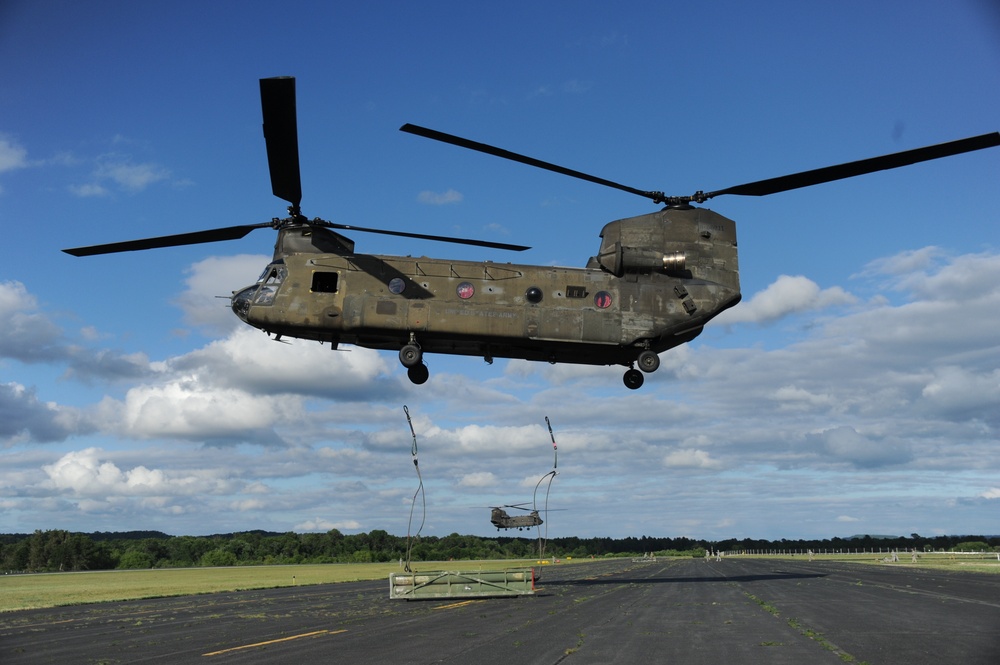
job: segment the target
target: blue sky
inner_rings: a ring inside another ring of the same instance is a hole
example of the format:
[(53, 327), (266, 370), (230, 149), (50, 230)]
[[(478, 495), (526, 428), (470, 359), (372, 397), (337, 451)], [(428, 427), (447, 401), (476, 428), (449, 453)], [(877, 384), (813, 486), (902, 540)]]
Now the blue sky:
[(358, 251), (580, 266), (595, 252), (605, 222), (656, 210), (646, 199), (398, 132), (408, 122), (478, 140), (642, 189), (688, 194), (1000, 130), (1000, 9), (987, 0), (812, 3), (663, 2), (193, 3), (14, 1), (0, 5), (0, 200), (5, 266), (0, 280), (0, 532), (151, 529), (194, 535), (253, 529), (405, 533), (415, 483), (404, 404), (413, 417), (427, 499), (426, 534), (493, 533), (486, 506), (531, 501), (536, 482), (553, 467), (546, 415), (559, 443), (559, 474), (551, 486), (549, 535), (779, 538), (1000, 532), (1000, 345), (1000, 147), (767, 197), (718, 197), (707, 206), (738, 222), (743, 301), (690, 344), (662, 354), (662, 367), (636, 392), (623, 388), (620, 369), (429, 356), (431, 379), (423, 386), (410, 385), (394, 354), (357, 348), (335, 353), (315, 343), (275, 344), (231, 315), (226, 297), (255, 279), (271, 255), (272, 231), (259, 230), (238, 241), (80, 259), (61, 248), (267, 221), (286, 212), (271, 192), (262, 137), (258, 78), (296, 76), (304, 213), (341, 223), (532, 245), (515, 259), (499, 251), (356, 233)]

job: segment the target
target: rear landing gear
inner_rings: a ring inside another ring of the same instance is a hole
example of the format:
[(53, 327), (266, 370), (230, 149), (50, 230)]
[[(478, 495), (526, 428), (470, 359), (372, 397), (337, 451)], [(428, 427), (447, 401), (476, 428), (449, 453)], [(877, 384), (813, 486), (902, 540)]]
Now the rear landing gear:
[(642, 372), (633, 368), (631, 368), (625, 372), (623, 377), (623, 381), (626, 387), (632, 390), (636, 390), (642, 386), (644, 382), (644, 378)]
[(644, 372), (651, 373), (657, 370), (660, 364), (659, 356), (654, 352), (650, 350), (644, 350), (639, 355), (637, 360), (639, 368)]
[[(624, 373), (623, 380), (626, 387), (632, 390), (636, 390), (642, 386), (644, 382), (644, 378), (643, 373), (651, 373), (656, 371), (660, 365), (660, 359), (657, 353), (651, 350), (647, 349), (640, 352), (635, 362), (629, 364), (629, 369)], [(634, 368), (636, 363), (638, 364), (638, 369)]]
[(409, 342), (400, 349), (399, 354), (399, 359), (401, 363), (407, 370), (407, 376), (412, 383), (419, 385), (425, 383), (428, 379), (429, 375), (429, 371), (427, 367), (422, 361), (422, 350), (416, 341), (415, 337), (411, 332)]
[(421, 363), (407, 369), (407, 375), (410, 381), (416, 385), (420, 385), (426, 382), (429, 377), (429, 371), (426, 365)]
[(399, 358), (402, 365), (407, 368), (412, 368), (422, 363), (422, 351), (419, 346), (411, 342), (410, 344), (404, 345), (399, 352)]

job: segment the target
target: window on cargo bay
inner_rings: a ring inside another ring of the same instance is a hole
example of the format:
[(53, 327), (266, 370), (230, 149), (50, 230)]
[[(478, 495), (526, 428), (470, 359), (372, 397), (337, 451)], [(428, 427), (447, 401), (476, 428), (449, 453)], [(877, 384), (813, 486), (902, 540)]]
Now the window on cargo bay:
[(314, 272), (313, 275), (311, 290), (315, 292), (333, 293), (337, 291), (339, 274), (336, 272)]

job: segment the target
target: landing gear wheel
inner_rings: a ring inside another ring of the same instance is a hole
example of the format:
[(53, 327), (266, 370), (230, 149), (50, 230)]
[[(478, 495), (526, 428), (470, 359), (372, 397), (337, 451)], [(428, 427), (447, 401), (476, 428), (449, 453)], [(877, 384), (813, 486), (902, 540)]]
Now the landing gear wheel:
[(639, 368), (644, 372), (651, 373), (657, 370), (660, 364), (659, 356), (654, 351), (646, 350), (639, 354), (637, 361)]
[(644, 382), (643, 374), (638, 369), (629, 369), (624, 373), (623, 380), (625, 386), (632, 390), (636, 390), (642, 386)]
[(399, 358), (402, 365), (409, 369), (413, 368), (421, 364), (422, 360), (422, 351), (419, 346), (412, 344), (408, 344), (403, 346), (399, 352)]
[(407, 373), (408, 378), (413, 384), (420, 385), (426, 382), (429, 377), (429, 371), (426, 365), (421, 363), (412, 367), (408, 368)]

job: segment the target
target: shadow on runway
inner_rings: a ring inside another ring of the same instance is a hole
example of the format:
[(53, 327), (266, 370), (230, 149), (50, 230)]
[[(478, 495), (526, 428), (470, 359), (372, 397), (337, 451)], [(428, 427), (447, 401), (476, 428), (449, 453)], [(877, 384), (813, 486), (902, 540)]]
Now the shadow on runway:
[(826, 573), (787, 573), (776, 571), (771, 573), (763, 574), (731, 575), (684, 577), (654, 577), (638, 578), (614, 576), (600, 577), (571, 580), (547, 580), (545, 585), (554, 586), (581, 586), (611, 584), (672, 584), (695, 583), (742, 582), (812, 579), (826, 577)]

